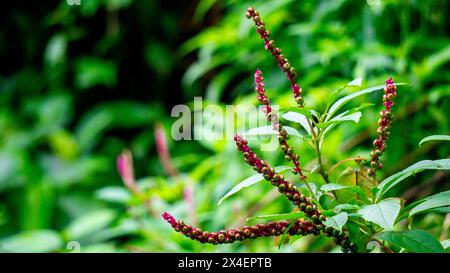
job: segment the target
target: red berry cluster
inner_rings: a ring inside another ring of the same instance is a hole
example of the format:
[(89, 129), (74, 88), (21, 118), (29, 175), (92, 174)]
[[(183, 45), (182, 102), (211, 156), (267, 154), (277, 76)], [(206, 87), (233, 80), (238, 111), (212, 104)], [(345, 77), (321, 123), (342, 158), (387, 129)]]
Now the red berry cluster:
[[(351, 243), (346, 233), (326, 226), (323, 223), (326, 219), (312, 202), (310, 198), (299, 192), (296, 187), (279, 174), (263, 160), (262, 160), (249, 148), (247, 140), (237, 135), (234, 138), (238, 150), (242, 151), (246, 162), (253, 167), (255, 171), (262, 174), (264, 178), (278, 188), (278, 191), (283, 194), (295, 205), (312, 220), (298, 219), (291, 227), (288, 232), (291, 235), (309, 235), (307, 234), (320, 235), (322, 231), (326, 236), (333, 237), (336, 244), (340, 245), (345, 252), (351, 251), (356, 252), (355, 245)], [(166, 211), (162, 216), (175, 230), (192, 239), (204, 243), (220, 244), (221, 243), (232, 243), (238, 240), (249, 239), (266, 236), (278, 236), (284, 233), (286, 229), (291, 223), (285, 221), (262, 224), (255, 225), (251, 227), (245, 226), (241, 228), (231, 229), (226, 231), (212, 232), (203, 231), (186, 224), (182, 221), (178, 221)]]
[[(162, 216), (175, 230), (192, 239), (204, 243), (218, 244), (231, 243), (247, 239), (254, 239), (260, 237), (278, 236), (284, 234), (286, 230), (292, 223), (287, 221), (271, 222), (267, 224), (259, 224), (251, 226), (245, 226), (241, 228), (237, 228), (215, 232), (202, 231), (201, 229), (193, 227), (184, 223), (183, 221), (177, 220), (171, 215), (165, 212)], [(290, 228), (288, 232), (291, 235), (306, 235), (310, 234), (319, 235), (324, 226), (314, 224), (307, 220), (299, 219)]]
[(260, 103), (265, 105), (265, 107), (263, 110), (267, 116), (267, 117), (270, 123), (271, 122), (273, 117), (272, 108), (269, 100), (265, 93), (265, 87), (264, 78), (261, 71), (257, 69), (254, 75), (255, 86), (255, 90), (258, 94), (257, 98)]
[(287, 161), (291, 160), (295, 166), (292, 170), (293, 174), (298, 174), (301, 180), (305, 180), (307, 178), (302, 172), (299, 161), (299, 155), (294, 152), (293, 148), (291, 148), (287, 142), (288, 137), (289, 137), (287, 132), (279, 122), (276, 113), (272, 111), (271, 105), (269, 100), (265, 93), (265, 89), (264, 78), (262, 72), (258, 69), (255, 73), (254, 77), (255, 81), (255, 89), (258, 94), (257, 100), (266, 106), (265, 111), (268, 121), (272, 122), (274, 129), (278, 131), (278, 141)]
[[(279, 192), (284, 194), (293, 204), (299, 207), (301, 211), (305, 212), (313, 221), (318, 222), (324, 219), (318, 210), (316, 205), (311, 202), (311, 198), (306, 196), (298, 191), (296, 186), (293, 185), (286, 180), (283, 175), (277, 173), (273, 168), (268, 165), (266, 161), (262, 160), (252, 151), (248, 145), (248, 141), (241, 136), (235, 134), (234, 138), (238, 150), (243, 152), (244, 159), (257, 172), (262, 174), (265, 179), (270, 182), (277, 187)], [(322, 217), (323, 219), (318, 219)]]
[(376, 169), (382, 169), (382, 164), (379, 159), (384, 152), (387, 147), (387, 141), (390, 134), (391, 124), (393, 116), (391, 110), (391, 109), (395, 104), (394, 99), (396, 96), (396, 87), (391, 77), (386, 80), (386, 85), (384, 89), (383, 102), (385, 109), (380, 112), (380, 118), (378, 121), (377, 138), (373, 141), (374, 148), (371, 153), (371, 157), (370, 168), (368, 174), (371, 176), (375, 175)]
[(275, 46), (275, 41), (270, 38), (271, 32), (265, 28), (265, 24), (262, 20), (258, 11), (256, 11), (253, 7), (249, 7), (246, 13), (246, 17), (253, 20), (257, 28), (257, 32), (264, 41), (265, 49), (270, 52), (277, 62), (280, 68), (284, 71), (286, 75), (289, 80), (294, 97), (297, 103), (302, 108), (304, 104), (303, 94), (302, 90), (296, 82), (295, 84), (295, 78), (297, 75), (295, 68), (290, 64), (288, 59), (286, 58), (281, 49)]

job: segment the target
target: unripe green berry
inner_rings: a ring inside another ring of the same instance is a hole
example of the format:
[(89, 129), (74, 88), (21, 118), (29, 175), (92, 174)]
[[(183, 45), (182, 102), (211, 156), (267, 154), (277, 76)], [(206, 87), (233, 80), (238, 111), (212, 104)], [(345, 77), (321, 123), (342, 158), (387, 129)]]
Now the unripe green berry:
[(306, 203), (300, 203), (299, 207), (301, 210), (305, 210), (306, 206), (307, 206)]
[(308, 213), (312, 211), (313, 209), (311, 205), (307, 205), (305, 209), (305, 212), (309, 212)]

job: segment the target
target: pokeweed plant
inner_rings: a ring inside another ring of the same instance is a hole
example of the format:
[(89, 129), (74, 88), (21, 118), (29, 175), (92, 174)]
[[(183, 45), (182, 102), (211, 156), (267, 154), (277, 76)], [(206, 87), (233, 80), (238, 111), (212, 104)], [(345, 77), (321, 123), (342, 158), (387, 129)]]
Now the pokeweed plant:
[[(413, 216), (427, 212), (450, 213), (450, 191), (442, 192), (404, 207), (402, 198), (385, 198), (387, 192), (410, 176), (427, 169), (446, 170), (450, 169), (450, 159), (430, 160), (421, 161), (379, 182), (376, 172), (383, 167), (381, 157), (386, 150), (391, 129), (397, 88), (406, 83), (395, 83), (390, 76), (384, 84), (359, 91), (340, 98), (339, 94), (345, 87), (353, 85), (361, 86), (361, 79), (356, 79), (332, 94), (323, 114), (306, 107), (302, 89), (295, 80), (297, 72), (281, 49), (277, 47), (258, 11), (251, 7), (246, 12), (246, 18), (252, 19), (267, 51), (271, 54), (288, 78), (297, 107), (280, 110), (283, 119), (300, 124), (307, 131), (307, 136), (302, 138), (314, 148), (317, 158), (317, 165), (309, 172), (319, 174), (323, 180), (323, 185), (317, 191), (300, 166), (301, 159), (288, 142), (290, 135), (297, 136), (301, 135), (295, 128), (281, 125), (280, 114), (274, 110), (266, 93), (263, 73), (258, 69), (254, 75), (255, 89), (257, 97), (279, 143), (286, 160), (293, 162), (292, 173), (298, 177), (299, 182), (304, 184), (309, 192), (303, 194), (292, 181), (288, 181), (277, 168), (273, 168), (250, 148), (247, 140), (241, 135), (235, 135), (234, 140), (245, 161), (259, 174), (243, 181), (224, 196), (219, 203), (245, 187), (260, 181), (265, 180), (269, 182), (297, 208), (291, 213), (261, 216), (258, 219), (274, 220), (266, 224), (259, 224), (214, 232), (204, 231), (175, 218), (166, 211), (161, 216), (178, 232), (202, 243), (220, 244), (271, 236), (281, 236), (280, 245), (286, 236), (299, 235), (325, 235), (332, 238), (336, 244), (341, 246), (342, 252), (364, 252), (376, 250), (384, 252), (445, 252), (443, 245), (429, 233), (423, 230), (412, 229), (410, 224), (407, 230), (394, 231), (394, 225), (406, 218), (411, 224)], [(342, 160), (327, 170), (322, 157), (322, 143), (327, 133), (342, 122), (351, 121), (358, 122), (361, 116), (361, 109), (372, 105), (365, 103), (354, 109), (338, 112), (344, 105), (354, 98), (384, 89), (382, 99), (384, 108), (379, 115), (378, 126), (368, 167), (363, 156)], [(345, 171), (335, 181), (330, 178), (330, 173), (347, 161), (355, 161), (360, 168)], [(429, 136), (420, 143), (433, 140), (449, 140), (449, 136)], [(350, 182), (342, 182), (342, 177), (350, 178)]]

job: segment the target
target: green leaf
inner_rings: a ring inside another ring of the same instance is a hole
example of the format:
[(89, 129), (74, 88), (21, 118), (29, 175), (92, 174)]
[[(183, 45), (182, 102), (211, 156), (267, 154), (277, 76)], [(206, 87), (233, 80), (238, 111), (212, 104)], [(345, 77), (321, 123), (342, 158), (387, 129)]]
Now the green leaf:
[(302, 115), (310, 119), (312, 119), (312, 116), (311, 111), (315, 111), (314, 110), (305, 108), (291, 107), (289, 107), (288, 110), (288, 112), (294, 112)]
[(321, 194), (319, 198), (319, 202), (321, 205), (323, 210), (332, 210), (338, 203), (336, 199), (332, 196), (328, 194)]
[(346, 212), (342, 212), (332, 217), (328, 217), (325, 221), (324, 224), (327, 226), (331, 227), (340, 231), (342, 231), (342, 227), (347, 223), (348, 218), (348, 214)]
[(362, 114), (361, 112), (356, 112), (354, 113), (340, 117), (333, 118), (331, 121), (336, 122), (350, 121), (354, 121), (355, 123), (359, 123), (360, 118)]
[(342, 188), (342, 190), (336, 192), (337, 200), (341, 203), (350, 203), (355, 202), (357, 198), (363, 201), (363, 202), (370, 203), (367, 197), (370, 196), (363, 190), (373, 183), (369, 179), (364, 168), (360, 168), (359, 170), (349, 167), (340, 174), (337, 180), (337, 184), (349, 187), (347, 188)]
[(22, 253), (34, 253), (53, 252), (60, 249), (63, 245), (63, 241), (60, 235), (56, 231), (50, 230), (34, 230), (32, 231), (26, 231), (12, 236), (7, 238), (0, 241), (0, 251)]
[[(351, 100), (359, 96), (367, 94), (376, 91), (381, 90), (385, 87), (384, 83), (383, 85), (380, 85), (362, 90), (351, 94), (344, 97), (336, 101), (329, 109), (327, 118), (325, 120), (327, 121), (344, 105)], [(402, 85), (408, 85), (405, 83), (396, 83), (395, 85), (397, 86)]]
[(117, 81), (117, 67), (113, 62), (96, 58), (84, 57), (79, 59), (76, 63), (75, 67), (76, 71), (75, 76), (75, 84), (78, 88), (83, 89), (90, 88), (100, 84), (110, 87), (115, 86)]
[(427, 170), (446, 170), (450, 169), (450, 159), (441, 159), (439, 160), (425, 160), (418, 162), (399, 172), (387, 178), (381, 182), (377, 188), (378, 189), (377, 194), (377, 200), (381, 199), (384, 194), (399, 183), (410, 176), (422, 171)]
[(360, 111), (374, 105), (373, 103), (363, 103), (357, 107), (350, 110), (345, 111), (328, 121), (323, 122), (318, 124), (317, 126), (322, 128), (331, 127), (343, 122), (348, 121), (354, 121), (355, 123), (359, 123), (360, 118), (362, 114), (361, 113)]
[(446, 239), (448, 240), (441, 241), (441, 244), (444, 249), (446, 249), (450, 247), (450, 239)]
[(82, 118), (80, 122), (75, 130), (75, 134), (79, 143), (81, 150), (86, 151), (93, 147), (101, 139), (102, 135), (106, 130), (114, 128), (133, 128), (146, 126), (150, 123), (160, 118), (162, 112), (160, 108), (155, 106), (151, 106), (137, 102), (129, 101), (119, 101), (117, 102), (110, 102), (102, 104), (96, 106), (86, 114)]
[(368, 205), (363, 206), (358, 212), (365, 220), (372, 222), (378, 225), (387, 230), (392, 230), (396, 219), (400, 211), (401, 205), (399, 199), (386, 199), (376, 204)]
[[(278, 135), (278, 132), (274, 130), (272, 126), (263, 126), (259, 127), (253, 128), (243, 133), (244, 136), (248, 136), (267, 135)], [(287, 126), (283, 126), (284, 130), (285, 128), (287, 132), (290, 136), (304, 137), (303, 136), (299, 131), (294, 128)]]
[[(244, 188), (246, 188), (264, 180), (265, 180), (262, 174), (256, 174), (247, 178), (235, 186), (228, 192), (219, 200), (218, 205), (219, 205), (226, 199), (232, 195), (238, 192)], [(275, 167), (275, 171), (278, 173), (291, 169), (293, 167), (285, 166), (277, 166), (279, 167)]]
[(328, 104), (327, 102), (325, 113), (328, 113), (331, 106), (337, 97), (346, 87), (351, 86), (356, 86), (361, 87), (362, 83), (362, 78), (358, 78), (351, 81), (342, 87), (335, 91), (331, 93), (331, 94), (328, 100)]
[(311, 131), (309, 125), (307, 121), (308, 118), (303, 114), (295, 112), (289, 111), (291, 112), (284, 113), (282, 116), (283, 119), (294, 122), (298, 123), (305, 129), (308, 134), (311, 134)]
[(426, 137), (422, 139), (419, 143), (419, 147), (420, 146), (425, 142), (432, 141), (450, 141), (450, 136), (448, 135), (432, 135), (427, 137)]
[(131, 196), (130, 192), (125, 188), (124, 187), (112, 186), (108, 186), (110, 187), (105, 187), (98, 190), (95, 194), (98, 199), (109, 202), (119, 203), (124, 204), (128, 202), (130, 200)]
[(104, 209), (106, 210), (100, 210), (89, 213), (82, 216), (78, 218), (69, 225), (64, 232), (67, 237), (72, 240), (80, 239), (93, 234), (105, 228), (115, 219), (116, 215), (115, 211)]
[(286, 229), (283, 234), (280, 240), (278, 248), (280, 249), (283, 242), (285, 238), (289, 231), (296, 222), (298, 220), (296, 219), (292, 221)]
[(45, 62), (51, 65), (62, 63), (66, 56), (67, 44), (68, 44), (67, 39), (65, 35), (59, 33), (59, 34), (54, 35), (49, 41), (45, 50), (44, 54), (44, 58)]
[(321, 123), (318, 124), (318, 127), (323, 128), (324, 128), (332, 124), (338, 124), (347, 121), (352, 121), (356, 123), (359, 123), (360, 118), (362, 115), (362, 113), (360, 112), (357, 112), (347, 115), (337, 116), (329, 121)]
[(357, 78), (346, 84), (346, 86), (357, 86), (361, 87), (362, 83), (362, 79), (363, 81), (362, 77), (358, 77), (360, 78)]
[(321, 186), (320, 190), (325, 192), (329, 192), (330, 191), (342, 189), (349, 188), (353, 187), (354, 186), (338, 184), (334, 183), (329, 183), (327, 184), (323, 184), (325, 185)]
[(285, 220), (290, 220), (297, 219), (305, 217), (305, 216), (304, 212), (297, 211), (297, 212), (288, 213), (278, 214), (274, 214), (258, 216), (253, 217), (245, 219), (248, 221), (261, 220), (261, 219), (266, 220), (274, 221)]
[(414, 215), (425, 212), (426, 211), (431, 209), (450, 205), (450, 190), (448, 191), (442, 192), (428, 197), (424, 199), (421, 203), (412, 209), (409, 213), (409, 217), (411, 217)]
[(429, 233), (425, 231), (421, 230), (410, 230), (408, 231), (389, 231), (376, 235), (377, 238), (388, 242), (392, 244), (405, 249), (408, 251), (418, 253), (445, 253), (444, 249), (440, 242)]

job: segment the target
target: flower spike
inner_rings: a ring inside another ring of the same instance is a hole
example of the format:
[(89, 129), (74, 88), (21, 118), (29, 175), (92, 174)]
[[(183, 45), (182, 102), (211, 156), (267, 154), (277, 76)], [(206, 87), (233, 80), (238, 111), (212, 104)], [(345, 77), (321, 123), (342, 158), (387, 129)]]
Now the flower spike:
[(374, 148), (371, 153), (370, 169), (369, 169), (368, 173), (370, 176), (374, 176), (377, 169), (382, 169), (382, 164), (379, 158), (384, 152), (387, 146), (387, 141), (389, 137), (390, 133), (391, 125), (393, 117), (391, 109), (395, 104), (394, 99), (397, 95), (395, 86), (392, 77), (389, 77), (386, 81), (386, 85), (384, 89), (383, 102), (385, 109), (380, 112), (380, 118), (378, 121), (377, 138), (373, 141)]
[(298, 206), (300, 210), (310, 217), (316, 222), (320, 222), (320, 218), (326, 219), (322, 217), (316, 205), (312, 203), (311, 198), (306, 196), (298, 191), (296, 186), (292, 185), (290, 182), (285, 179), (283, 175), (277, 173), (274, 168), (270, 167), (265, 161), (260, 159), (250, 148), (246, 139), (239, 135), (235, 135), (234, 138), (238, 150), (243, 152), (244, 159), (248, 164), (254, 168), (254, 170), (263, 175), (264, 179), (270, 182), (278, 188), (279, 192), (284, 194), (294, 205)]
[(280, 67), (285, 73), (290, 83), (294, 98), (296, 101), (299, 107), (303, 108), (304, 104), (303, 91), (295, 81), (295, 77), (298, 75), (294, 67), (290, 64), (288, 59), (286, 58), (281, 49), (275, 46), (275, 41), (270, 38), (271, 32), (265, 28), (265, 24), (262, 20), (258, 11), (256, 11), (253, 7), (249, 7), (246, 13), (246, 17), (253, 20), (257, 28), (257, 32), (260, 36), (260, 38), (264, 41), (265, 49), (268, 50), (275, 59)]
[(264, 110), (265, 113), (269, 122), (272, 122), (274, 128), (278, 133), (278, 141), (287, 161), (291, 160), (295, 166), (291, 171), (295, 174), (299, 174), (300, 180), (304, 180), (307, 178), (302, 172), (299, 161), (299, 155), (294, 152), (293, 148), (291, 148), (287, 142), (288, 136), (287, 132), (279, 122), (277, 115), (272, 109), (270, 102), (268, 98), (265, 93), (265, 89), (264, 78), (262, 73), (258, 68), (254, 75), (255, 83), (255, 90), (258, 94), (257, 100), (266, 106)]
[[(187, 237), (202, 243), (219, 244), (231, 243), (247, 239), (254, 239), (260, 237), (279, 236), (283, 234), (292, 222), (285, 221), (273, 222), (266, 224), (258, 224), (251, 226), (245, 226), (241, 228), (237, 228), (215, 232), (202, 231), (201, 229), (192, 227), (180, 220), (176, 220), (173, 216), (166, 212), (162, 216), (174, 229), (176, 231), (181, 233)], [(287, 232), (291, 235), (305, 235), (309, 234), (320, 235), (323, 226), (314, 224), (308, 220), (298, 219)]]

